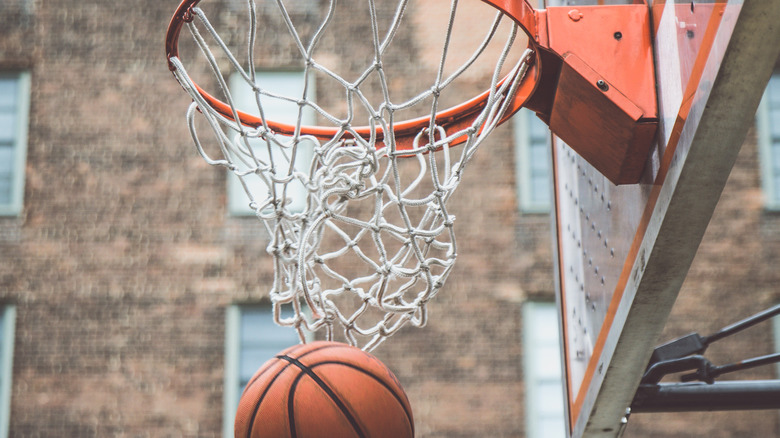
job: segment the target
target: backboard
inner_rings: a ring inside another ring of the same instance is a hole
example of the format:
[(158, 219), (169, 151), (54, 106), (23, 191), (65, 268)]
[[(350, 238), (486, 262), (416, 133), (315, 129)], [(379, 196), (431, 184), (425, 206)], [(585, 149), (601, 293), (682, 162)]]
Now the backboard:
[[(780, 49), (780, 5), (776, 2), (757, 0), (705, 1), (648, 1), (655, 62), (659, 118), (656, 141), (639, 184), (616, 186), (557, 138), (553, 140), (553, 163), (555, 204), (557, 294), (562, 326), (569, 437), (618, 437), (638, 383), (691, 264), (754, 115)], [(618, 2), (561, 0), (548, 2), (547, 6), (573, 7)]]

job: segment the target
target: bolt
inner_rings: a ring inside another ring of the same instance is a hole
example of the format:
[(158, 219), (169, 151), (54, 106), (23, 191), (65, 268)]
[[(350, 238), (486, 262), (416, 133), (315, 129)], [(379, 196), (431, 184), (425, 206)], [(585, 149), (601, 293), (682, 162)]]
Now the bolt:
[(569, 11), (568, 15), (571, 20), (575, 22), (576, 22), (582, 19), (584, 15), (577, 9), (573, 9)]
[(603, 80), (598, 80), (596, 84), (599, 89), (605, 92), (608, 91), (609, 87), (609, 85)]
[(622, 33), (623, 32), (618, 31), (613, 34), (613, 35), (616, 40), (621, 40), (623, 36)]

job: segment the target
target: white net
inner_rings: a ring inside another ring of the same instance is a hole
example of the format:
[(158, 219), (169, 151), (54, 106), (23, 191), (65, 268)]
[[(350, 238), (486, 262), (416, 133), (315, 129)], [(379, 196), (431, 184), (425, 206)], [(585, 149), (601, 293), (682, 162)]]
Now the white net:
[[(258, 9), (252, 0), (247, 3), (248, 29), (246, 62), (242, 65), (199, 7), (191, 7), (187, 26), (214, 76), (213, 81), (227, 104), (222, 106), (195, 84), (177, 55), (169, 59), (174, 75), (194, 100), (186, 116), (197, 150), (210, 165), (223, 166), (237, 176), (249, 198), (250, 206), (270, 234), (269, 253), (273, 256), (275, 273), (270, 295), (277, 324), (296, 328), (303, 339), (306, 331), (322, 330), (327, 340), (341, 335), (351, 344), (370, 350), (408, 323), (420, 327), (427, 322), (427, 303), (438, 293), (453, 267), (457, 254), (453, 217), (446, 205), (461, 180), (464, 168), (491, 131), (512, 111), (512, 97), (523, 80), (532, 56), (524, 42), (516, 59), (509, 61), (512, 47), (517, 45), (517, 26), (496, 13), (473, 50), (456, 68), (447, 68), (458, 2), (451, 1), (440, 54), (430, 55), (439, 60), (432, 86), (399, 102), (391, 97), (392, 83), (385, 58), (408, 13), (409, 1), (400, 1), (388, 21), (380, 21), (373, 0), (366, 4), (371, 32), (363, 37), (372, 54), (351, 81), (330, 67), (327, 52), (317, 59), (320, 42), (332, 31), (340, 5), (331, 0), (313, 30), (300, 31), (282, 0), (264, 3), (262, 13), (275, 12), (294, 43), (302, 64), (301, 84), (295, 92), (286, 94), (268, 89), (254, 71)], [(479, 58), (488, 52), (501, 26), (505, 27), (496, 59), (492, 61), (484, 100), (463, 123), (448, 123), (451, 112), (441, 111), (443, 93), (473, 65), (486, 66)], [(315, 102), (315, 84), (317, 89), (338, 87), (346, 100), (333, 112)], [(272, 121), (278, 105), (292, 106), (293, 119), (286, 126)], [(419, 123), (398, 122), (400, 113), (422, 107), (423, 117)], [(201, 139), (196, 121), (203, 118), (214, 136), (207, 142)], [(240, 114), (237, 104), (248, 92), (253, 107)], [(239, 96), (230, 94), (239, 88), (230, 81), (239, 81), (247, 92)], [(327, 128), (307, 127), (307, 119), (315, 119)]]

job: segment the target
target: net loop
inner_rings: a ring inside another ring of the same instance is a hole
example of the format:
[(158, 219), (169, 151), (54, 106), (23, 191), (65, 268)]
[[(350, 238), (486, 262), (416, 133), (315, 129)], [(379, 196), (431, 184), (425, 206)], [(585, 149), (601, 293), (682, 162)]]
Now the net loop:
[[(268, 290), (276, 323), (294, 328), (305, 342), (308, 332), (319, 331), (328, 341), (338, 337), (369, 351), (406, 325), (424, 326), (428, 319), (428, 304), (442, 288), (456, 261), (455, 217), (446, 207), (475, 151), (499, 124), (518, 109), (536, 85), (527, 78), (536, 58), (532, 42), (515, 61), (506, 66), (517, 35), (518, 23), (505, 24), (504, 15), (498, 11), (488, 24), (484, 37), (460, 65), (449, 69), (459, 1), (451, 1), (441, 52), (426, 55), (438, 60), (432, 85), (415, 95), (394, 100), (389, 55), (415, 5), (411, 0), (399, 0), (388, 22), (380, 20), (376, 3), (367, 1), (371, 56), (351, 79), (327, 66), (327, 51), (321, 48), (330, 34), (339, 35), (335, 0), (326, 1), (325, 10), (309, 36), (296, 26), (292, 10), (281, 0), (275, 1), (275, 11), (299, 56), (303, 75), (300, 90), (292, 94), (270, 89), (255, 73), (255, 53), (263, 50), (258, 45), (258, 9), (253, 0), (246, 2), (246, 62), (242, 63), (216, 29), (196, 0), (184, 0), (172, 22), (168, 39), (169, 66), (182, 87), (193, 99), (185, 117), (198, 154), (210, 165), (224, 167), (235, 177), (248, 196), (248, 205), (270, 234), (267, 250), (273, 260), (275, 274)], [(178, 31), (186, 26), (205, 67), (221, 100), (214, 97), (194, 82), (178, 55)], [(468, 71), (493, 64), (486, 92), (456, 107), (442, 110), (444, 99)], [(341, 90), (344, 102), (334, 107), (315, 101), (314, 83)], [(275, 105), (288, 105), (296, 116), (283, 122), (273, 120)], [(422, 106), (422, 116), (400, 121), (399, 114)], [(480, 61), (494, 43), (500, 48), (496, 61)], [(205, 125), (213, 137), (208, 143), (198, 129)], [(232, 81), (243, 83), (243, 95), (231, 88)], [(502, 26), (508, 29), (503, 43), (497, 42)], [(312, 126), (305, 120), (314, 118), (324, 125)], [(250, 107), (240, 106), (249, 94)], [(273, 8), (270, 3), (263, 6), (266, 14)]]

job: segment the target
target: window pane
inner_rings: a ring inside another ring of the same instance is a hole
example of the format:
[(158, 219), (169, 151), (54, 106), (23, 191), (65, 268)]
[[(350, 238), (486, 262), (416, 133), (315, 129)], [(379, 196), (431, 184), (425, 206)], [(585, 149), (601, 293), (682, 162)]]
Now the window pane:
[[(563, 415), (564, 407), (562, 402), (561, 404), (562, 392), (562, 386), (560, 380), (539, 381), (538, 392), (537, 391), (538, 396), (536, 402), (540, 415), (547, 417), (548, 416), (553, 416), (556, 414)], [(556, 363), (554, 367), (558, 367)]]
[(518, 153), (518, 188), (520, 199), (519, 205), (524, 211), (538, 213), (543, 212), (549, 209), (551, 196), (549, 179), (551, 170), (550, 140), (548, 127), (531, 111), (523, 108), (515, 117), (519, 120), (515, 124)]
[(0, 110), (0, 143), (12, 144), (16, 136), (16, 116), (14, 112)]
[(531, 167), (533, 170), (540, 171), (547, 173), (549, 168), (550, 155), (549, 146), (546, 144), (533, 144), (530, 150), (531, 162)]
[(549, 130), (546, 124), (540, 119), (536, 115), (529, 111), (527, 115), (529, 123), (528, 124), (530, 132), (532, 138), (536, 140), (540, 139), (543, 140), (547, 138), (549, 134)]
[(536, 436), (548, 438), (558, 438), (556, 437), (565, 438), (565, 425), (562, 419), (552, 418), (543, 418), (538, 422), (539, 429), (538, 434), (534, 435)]
[(526, 436), (532, 438), (564, 437), (565, 425), (563, 388), (559, 336), (556, 305), (552, 303), (528, 303), (524, 309), (524, 332), (527, 410), (526, 410), (528, 430)]
[(549, 344), (557, 346), (559, 338), (558, 331), (557, 307), (552, 303), (546, 303), (542, 304), (538, 303), (534, 305), (534, 310), (531, 314), (531, 322), (534, 328), (534, 339), (541, 344)]
[[(261, 71), (256, 73), (256, 83), (263, 90), (290, 98), (302, 98), (304, 87), (304, 75), (302, 71), (273, 72)], [(260, 100), (264, 111), (270, 120), (292, 124), (296, 122), (298, 113), (298, 107), (297, 103), (267, 96), (262, 94)], [(255, 99), (255, 95), (248, 83), (237, 73), (231, 76), (229, 85), (234, 102), (238, 109), (259, 116), (259, 110)], [(303, 123), (312, 125), (314, 113), (310, 108), (305, 108)], [(314, 93), (313, 83), (309, 83), (307, 93)], [(311, 94), (307, 98), (312, 101)]]
[(532, 195), (533, 202), (537, 204), (542, 204), (547, 205), (549, 202), (551, 196), (550, 191), (550, 182), (548, 177), (545, 173), (545, 175), (536, 175), (532, 177), (531, 182), (533, 188)]
[(559, 341), (557, 337), (555, 339), (539, 344), (534, 350), (534, 358), (535, 366), (537, 371), (536, 376), (540, 379), (552, 379), (559, 378), (561, 374), (560, 365), (559, 347), (558, 346)]
[[(302, 97), (305, 83), (303, 71), (292, 71), (278, 72), (258, 71), (256, 75), (256, 82), (262, 90), (297, 99)], [(276, 168), (288, 172), (293, 153), (292, 145), (281, 147), (277, 144), (268, 145), (265, 141), (255, 140), (250, 143), (260, 164), (269, 165), (271, 157)], [(297, 122), (299, 107), (297, 103), (261, 95), (261, 103), (265, 114), (270, 120), (292, 124)], [(253, 90), (238, 73), (230, 77), (229, 87), (237, 108), (250, 114), (259, 115), (259, 111)], [(232, 214), (251, 214), (255, 213), (249, 208), (249, 199), (238, 177), (231, 174), (229, 184), (229, 207)], [(300, 178), (294, 178), (288, 185), (284, 196), (288, 199), (290, 211), (299, 212), (305, 208), (306, 198), (306, 188)], [(307, 175), (313, 156), (313, 145), (308, 142), (300, 142), (295, 150), (294, 172)], [(261, 203), (269, 197), (269, 186), (258, 175), (249, 175), (242, 180), (256, 202)], [(315, 123), (315, 113), (310, 107), (304, 107), (301, 123), (310, 125)], [(255, 163), (242, 163), (236, 161), (242, 171), (257, 167)], [(315, 93), (314, 82), (308, 85), (309, 101)], [(276, 189), (282, 191), (284, 185), (280, 184)], [(279, 141), (286, 141), (282, 136)]]
[(772, 169), (776, 174), (780, 174), (780, 141), (772, 144), (770, 149), (771, 151)]
[[(239, 381), (235, 383), (239, 386), (238, 394), (239, 398), (244, 387), (258, 369), (267, 361), (272, 358), (279, 352), (292, 345), (299, 343), (297, 332), (291, 328), (276, 325), (273, 320), (273, 315), (271, 307), (246, 307), (241, 310), (239, 357)], [(289, 316), (287, 312), (283, 312), (283, 317)]]
[(774, 201), (776, 202), (780, 202), (780, 171), (773, 176), (773, 184), (775, 197)]
[(18, 82), (16, 78), (9, 78), (0, 78), (0, 110), (12, 109), (16, 107), (16, 102), (18, 93), (17, 90), (17, 84)]
[(6, 306), (2, 306), (4, 307), (0, 307), (0, 351), (3, 351), (3, 344), (6, 340), (5, 335), (5, 322)]
[(0, 204), (9, 204), (11, 201), (11, 197), (13, 174), (14, 159), (13, 148), (9, 146), (0, 146)]
[(766, 92), (768, 95), (769, 103), (772, 108), (776, 108), (780, 107), (780, 75), (776, 74), (773, 74), (767, 86)]
[(769, 114), (770, 134), (773, 139), (777, 139), (780, 138), (780, 106), (769, 109)]
[(283, 348), (261, 348), (245, 349), (242, 351), (239, 368), (240, 387), (241, 385), (242, 389), (260, 367), (282, 349), (285, 347), (281, 346)]

